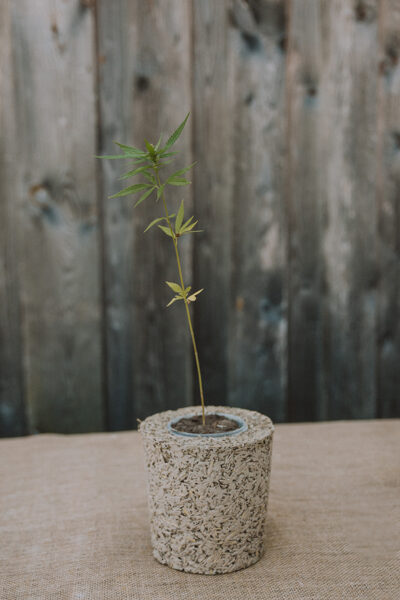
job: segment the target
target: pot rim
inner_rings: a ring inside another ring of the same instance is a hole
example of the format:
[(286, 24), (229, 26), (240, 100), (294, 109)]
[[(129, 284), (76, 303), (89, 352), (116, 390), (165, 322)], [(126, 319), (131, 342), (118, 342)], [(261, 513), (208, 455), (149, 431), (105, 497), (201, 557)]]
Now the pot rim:
[(190, 418), (197, 415), (197, 413), (193, 413), (186, 415), (181, 415), (170, 420), (167, 424), (167, 429), (172, 435), (185, 437), (210, 438), (218, 438), (236, 435), (247, 431), (248, 427), (246, 421), (237, 415), (216, 411), (217, 412), (207, 414), (213, 414), (227, 418), (232, 420), (239, 424), (239, 428), (231, 431), (212, 433), (201, 433), (183, 432), (174, 430), (172, 426), (183, 418)]

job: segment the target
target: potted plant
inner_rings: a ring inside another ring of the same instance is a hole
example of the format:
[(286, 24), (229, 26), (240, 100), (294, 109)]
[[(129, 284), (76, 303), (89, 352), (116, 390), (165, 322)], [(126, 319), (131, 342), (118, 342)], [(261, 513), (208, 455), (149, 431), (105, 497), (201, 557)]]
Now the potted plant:
[(190, 309), (203, 289), (195, 291), (184, 282), (178, 242), (182, 236), (197, 233), (197, 222), (193, 216), (186, 220), (183, 200), (176, 212), (169, 212), (165, 191), (171, 186), (184, 186), (190, 183), (185, 176), (194, 164), (163, 177), (166, 167), (171, 163), (176, 152), (171, 150), (181, 134), (189, 116), (185, 118), (163, 146), (161, 139), (154, 145), (146, 141), (144, 150), (118, 143), (121, 154), (99, 158), (126, 159), (132, 163), (132, 168), (121, 179), (140, 176), (141, 180), (110, 197), (115, 198), (132, 194), (140, 194), (135, 207), (152, 196), (163, 205), (163, 214), (148, 225), (146, 232), (156, 225), (171, 240), (177, 265), (178, 282), (165, 282), (174, 294), (166, 306), (183, 302), (192, 343), (198, 379), (200, 405), (156, 414), (149, 417), (139, 425), (144, 442), (148, 475), (149, 504), (153, 553), (157, 560), (176, 569), (196, 573), (211, 574), (231, 572), (251, 565), (262, 557), (271, 460), (273, 425), (269, 418), (257, 412), (223, 406), (205, 406), (201, 369)]

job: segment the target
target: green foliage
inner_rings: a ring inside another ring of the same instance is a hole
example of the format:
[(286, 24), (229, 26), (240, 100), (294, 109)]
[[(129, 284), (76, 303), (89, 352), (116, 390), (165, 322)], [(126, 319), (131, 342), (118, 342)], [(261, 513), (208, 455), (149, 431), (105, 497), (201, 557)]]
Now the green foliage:
[(120, 148), (121, 153), (116, 155), (105, 155), (96, 157), (110, 160), (121, 159), (130, 160), (135, 167), (120, 177), (121, 181), (141, 174), (148, 180), (148, 184), (140, 183), (130, 186), (111, 196), (110, 199), (122, 197), (152, 188), (150, 192), (143, 194), (136, 204), (137, 205), (150, 196), (153, 191), (155, 191), (157, 200), (162, 196), (166, 185), (179, 186), (189, 185), (191, 182), (184, 177), (182, 175), (191, 169), (195, 163), (188, 166), (173, 173), (162, 184), (159, 179), (159, 172), (172, 162), (164, 159), (175, 156), (177, 152), (169, 150), (179, 138), (187, 121), (189, 113), (184, 120), (169, 138), (165, 146), (160, 149), (161, 141), (161, 135), (156, 145), (145, 140), (145, 150), (117, 142), (114, 143)]
[(188, 286), (185, 288), (178, 284), (173, 282), (166, 281), (165, 283), (177, 294), (172, 298), (172, 300), (166, 305), (169, 306), (178, 300), (182, 300), (188, 303), (196, 301), (197, 295), (201, 293), (203, 289), (197, 291), (190, 295), (189, 294), (191, 290), (191, 286)]
[(124, 196), (136, 193), (145, 189), (152, 187), (150, 184), (139, 183), (134, 185), (133, 185), (111, 196), (110, 195), (110, 199)]
[(188, 113), (184, 120), (172, 134), (168, 140), (166, 145), (163, 150), (165, 150), (169, 148), (178, 140), (189, 117), (189, 113)]
[(184, 120), (171, 135), (163, 147), (161, 135), (155, 145), (145, 139), (145, 149), (141, 149), (131, 146), (115, 142), (120, 150), (120, 154), (99, 156), (96, 158), (109, 159), (123, 159), (131, 162), (131, 169), (121, 176), (120, 181), (136, 177), (140, 177), (146, 180), (131, 185), (112, 195), (109, 199), (120, 198), (133, 194), (141, 194), (135, 205), (137, 206), (150, 197), (153, 193), (156, 201), (162, 200), (165, 215), (154, 219), (146, 228), (144, 232), (148, 231), (155, 225), (172, 240), (174, 247), (177, 263), (180, 283), (165, 282), (175, 294), (166, 306), (169, 306), (179, 300), (184, 301), (192, 341), (199, 381), (199, 387), (203, 412), (203, 424), (204, 422), (204, 400), (200, 367), (192, 324), (188, 305), (196, 300), (203, 289), (191, 293), (191, 286), (184, 287), (182, 271), (178, 247), (178, 239), (183, 235), (200, 232), (194, 229), (198, 222), (193, 220), (194, 215), (184, 222), (184, 203), (182, 199), (176, 215), (169, 213), (165, 197), (165, 189), (169, 186), (183, 186), (190, 185), (190, 181), (183, 175), (195, 166), (195, 162), (161, 179), (160, 174), (172, 162), (177, 152), (169, 150), (179, 139), (188, 119), (189, 113)]

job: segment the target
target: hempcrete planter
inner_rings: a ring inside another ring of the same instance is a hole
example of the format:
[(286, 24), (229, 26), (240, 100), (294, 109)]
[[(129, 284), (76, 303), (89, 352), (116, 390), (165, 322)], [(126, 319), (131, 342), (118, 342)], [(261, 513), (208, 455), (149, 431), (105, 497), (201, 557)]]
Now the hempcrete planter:
[(271, 459), (273, 424), (269, 418), (257, 412), (236, 408), (207, 406), (206, 413), (221, 413), (243, 419), (248, 428), (240, 433), (213, 437), (204, 434), (192, 437), (171, 433), (167, 427), (172, 419), (201, 413), (201, 407), (188, 407), (178, 410), (159, 413), (147, 418), (140, 427), (144, 442), (147, 466), (151, 535), (154, 557), (160, 562), (176, 569), (194, 573), (211, 574), (232, 572), (253, 564), (262, 556), (264, 544), (264, 529), (267, 506)]

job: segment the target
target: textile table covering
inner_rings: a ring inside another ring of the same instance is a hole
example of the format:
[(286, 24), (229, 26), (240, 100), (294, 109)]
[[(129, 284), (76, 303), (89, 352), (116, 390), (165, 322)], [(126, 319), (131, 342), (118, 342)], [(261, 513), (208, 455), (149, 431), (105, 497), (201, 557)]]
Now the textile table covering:
[(399, 536), (400, 498), (400, 420), (364, 421), (277, 425), (274, 440), (270, 497), (267, 521), (267, 548), (264, 557), (252, 567), (235, 573), (215, 576), (186, 574), (158, 564), (152, 557), (149, 536), (143, 449), (138, 432), (109, 433), (78, 435), (43, 435), (0, 440), (0, 600), (76, 600), (80, 599), (139, 600), (398, 600), (400, 596), (400, 547)]

